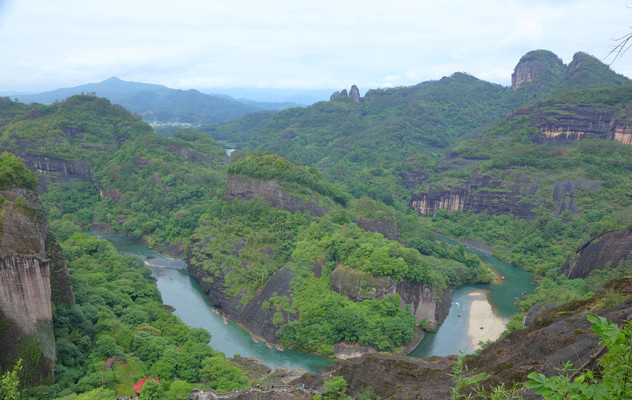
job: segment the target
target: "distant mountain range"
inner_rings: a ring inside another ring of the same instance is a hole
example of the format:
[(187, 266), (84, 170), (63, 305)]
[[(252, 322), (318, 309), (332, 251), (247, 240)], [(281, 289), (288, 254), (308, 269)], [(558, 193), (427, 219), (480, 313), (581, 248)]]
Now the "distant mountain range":
[(91, 83), (69, 88), (62, 88), (37, 94), (17, 94), (13, 96), (25, 103), (35, 103), (50, 104), (56, 101), (61, 101), (75, 94), (88, 93), (93, 93), (101, 97), (105, 97), (113, 103), (119, 104), (133, 112), (139, 114), (147, 121), (189, 123), (197, 125), (210, 125), (235, 119), (251, 113), (263, 111), (277, 111), (293, 107), (299, 107), (303, 104), (291, 102), (260, 102), (252, 100), (237, 100), (225, 94), (219, 95), (206, 94), (193, 89), (187, 90), (172, 89), (165, 86), (138, 82), (125, 81), (113, 77), (98, 83)]

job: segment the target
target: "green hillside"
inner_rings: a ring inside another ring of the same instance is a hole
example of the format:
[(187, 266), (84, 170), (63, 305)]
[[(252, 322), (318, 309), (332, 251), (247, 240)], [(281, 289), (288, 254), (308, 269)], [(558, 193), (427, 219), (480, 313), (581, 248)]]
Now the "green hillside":
[[(440, 168), (430, 173), (411, 203), (416, 199), (441, 198), (453, 193), (463, 193), (472, 185), (478, 185), (465, 201), (465, 205), (486, 201), (488, 205), (484, 211), (473, 206), (466, 212), (438, 208), (424, 218), (433, 228), (450, 236), (480, 240), (493, 246), (495, 255), (536, 273), (542, 280), (540, 295), (523, 304), (526, 309), (535, 302), (553, 303), (575, 299), (596, 290), (609, 274), (607, 266), (597, 265), (591, 282), (568, 281), (557, 273), (573, 252), (590, 238), (610, 230), (632, 228), (632, 179), (632, 147), (626, 135), (615, 132), (628, 132), (631, 120), (632, 86), (589, 89), (575, 88), (557, 92), (534, 105), (522, 108), (475, 139), (467, 140), (454, 147), (452, 152), (439, 163)], [(513, 213), (503, 212), (508, 203), (515, 205)], [(627, 273), (619, 270), (618, 275)], [(547, 285), (551, 290), (545, 293)]]
[[(239, 120), (215, 129), (225, 138), (229, 137), (231, 127), (247, 127), (234, 135), (236, 141), (251, 137), (238, 148), (270, 151), (299, 161), (320, 171), (327, 180), (338, 183), (354, 197), (368, 196), (405, 211), (409, 207), (426, 215), (422, 220), (429, 228), (456, 237), (479, 240), (493, 247), (497, 256), (553, 280), (571, 252), (592, 236), (610, 229), (628, 227), (631, 188), (627, 134), (630, 125), (631, 81), (588, 54), (578, 52), (567, 66), (550, 51), (538, 50), (527, 53), (519, 62), (513, 75), (519, 87), (512, 89), (490, 84), (462, 73), (411, 87), (368, 91), (358, 103), (339, 96), (306, 108), (281, 111), (263, 126), (241, 125)], [(586, 288), (575, 282), (576, 287), (557, 293), (574, 298), (598, 287)], [(554, 295), (545, 301), (556, 301)]]
[(469, 75), (461, 73), (409, 87), (370, 90), (356, 103), (348, 97), (332, 97), (331, 101), (317, 103), (310, 107), (284, 110), (266, 122), (244, 119), (218, 126), (208, 131), (213, 137), (229, 142), (240, 150), (267, 150), (319, 169), (327, 180), (340, 183), (355, 197), (368, 196), (404, 210), (412, 194), (437, 166), (437, 161), (462, 140), (476, 137), (497, 121), (509, 115), (517, 108), (545, 98), (554, 91), (569, 88), (609, 87), (615, 85), (630, 85), (630, 80), (613, 72), (597, 59), (584, 53), (577, 53), (570, 64), (566, 65), (553, 53), (543, 50), (526, 53), (515, 69), (531, 79), (516, 90), (485, 82)]
[[(78, 95), (58, 104), (31, 108), (9, 101), (4, 106), (6, 123), (0, 129), (0, 142), (9, 151), (16, 151), (48, 182), (42, 197), (51, 225), (62, 239), (70, 237), (82, 227), (88, 229), (96, 223), (106, 225), (117, 231), (145, 239), (158, 248), (170, 247), (174, 253), (188, 256), (191, 267), (199, 269), (208, 283), (220, 277), (226, 282), (222, 289), (229, 300), (237, 297), (244, 308), (250, 299), (277, 272), (284, 268), (293, 271), (292, 291), (266, 300), (275, 314), (270, 323), (286, 345), (300, 349), (331, 354), (333, 344), (343, 340), (393, 351), (412, 337), (417, 322), (410, 312), (385, 306), (401, 302), (392, 297), (368, 299), (357, 304), (330, 289), (332, 269), (340, 267), (395, 281), (406, 280), (441, 290), (471, 282), (489, 281), (491, 277), (478, 258), (466, 255), (457, 247), (437, 244), (428, 231), (420, 230), (413, 217), (406, 217), (393, 209), (367, 199), (350, 202), (352, 197), (336, 185), (326, 182), (318, 171), (273, 154), (257, 153), (236, 156), (228, 165), (226, 152), (206, 134), (190, 131), (178, 131), (171, 137), (158, 136), (144, 123), (120, 107), (94, 96)], [(304, 212), (290, 212), (257, 199), (239, 200), (227, 197), (226, 180), (239, 177), (264, 181), (276, 180), (290, 197), (315, 202), (327, 212), (322, 218)], [(319, 322), (309, 316), (315, 303), (332, 312), (342, 307), (350, 311), (337, 317), (340, 325), (330, 325), (307, 343), (299, 332), (310, 332)], [(388, 239), (381, 234), (360, 229), (355, 223), (379, 217), (390, 222), (400, 241)], [(379, 333), (365, 338), (341, 333), (348, 320), (359, 315)], [(63, 174), (78, 166), (88, 171), (83, 174)], [(394, 317), (392, 324), (384, 326), (377, 323)], [(317, 268), (321, 271), (315, 275), (309, 268)], [(291, 323), (294, 328), (280, 329)]]

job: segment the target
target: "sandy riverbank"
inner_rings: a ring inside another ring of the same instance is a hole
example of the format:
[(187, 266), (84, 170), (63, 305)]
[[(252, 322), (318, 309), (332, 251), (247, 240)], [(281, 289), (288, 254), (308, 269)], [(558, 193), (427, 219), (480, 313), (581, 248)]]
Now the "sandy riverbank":
[(480, 348), (479, 342), (484, 342), (490, 340), (496, 340), (506, 328), (503, 319), (495, 315), (484, 291), (476, 291), (469, 294), (473, 298), (469, 314), (469, 319), (468, 334), (472, 339), (472, 349), (476, 350)]

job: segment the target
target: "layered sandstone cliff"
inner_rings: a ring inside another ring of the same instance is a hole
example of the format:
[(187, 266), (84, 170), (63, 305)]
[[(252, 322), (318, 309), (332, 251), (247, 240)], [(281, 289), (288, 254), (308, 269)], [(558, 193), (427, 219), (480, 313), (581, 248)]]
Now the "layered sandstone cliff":
[(526, 198), (530, 198), (537, 193), (538, 188), (529, 176), (521, 174), (516, 175), (512, 180), (486, 175), (475, 169), (470, 178), (462, 185), (439, 188), (432, 187), (427, 191), (418, 192), (411, 197), (409, 207), (417, 211), (421, 214), (431, 214), (440, 209), (451, 211), (459, 210), (464, 211), (471, 211), (477, 213), (487, 212), (494, 215), (510, 213), (524, 219), (531, 219), (533, 215), (531, 202), (519, 201)]
[(74, 296), (61, 250), (48, 226), (41, 203), (34, 192), (24, 189), (0, 191), (4, 203), (0, 207), (1, 223), (0, 254), (0, 367), (4, 370), (11, 368), (18, 358), (23, 358), (27, 384), (36, 385), (52, 381), (55, 357), (55, 345), (52, 324), (52, 304), (69, 305), (74, 301)]
[(94, 172), (91, 166), (87, 162), (76, 160), (69, 160), (37, 154), (28, 153), (22, 150), (9, 150), (14, 154), (22, 159), (26, 167), (32, 171), (38, 173), (41, 183), (37, 190), (41, 193), (46, 192), (48, 183), (69, 183), (77, 181), (81, 181), (93, 183)]
[(620, 110), (610, 107), (595, 105), (569, 105), (554, 108), (537, 106), (523, 108), (512, 115), (511, 119), (515, 119), (528, 116), (529, 120), (529, 125), (535, 127), (542, 135), (531, 138), (533, 142), (543, 144), (564, 145), (573, 144), (581, 140), (592, 138), (619, 142), (625, 144), (632, 144), (632, 125), (626, 120), (621, 120), (621, 114)]
[(544, 50), (535, 50), (524, 55), (516, 66), (511, 76), (512, 82), (512, 88), (515, 90), (526, 83), (535, 82), (542, 82), (551, 84), (560, 80), (562, 76), (563, 72), (566, 68), (561, 59), (552, 52)]
[(534, 217), (534, 209), (547, 204), (554, 207), (557, 215), (569, 210), (575, 215), (579, 213), (576, 197), (578, 190), (587, 190), (591, 191), (599, 189), (601, 185), (597, 182), (581, 178), (573, 179), (561, 179), (553, 183), (550, 192), (547, 189), (543, 195), (542, 190), (545, 186), (539, 182), (540, 178), (550, 180), (550, 176), (533, 177), (526, 174), (507, 169), (496, 175), (489, 175), (477, 169), (472, 172), (471, 178), (467, 179), (461, 185), (451, 184), (436, 189), (433, 185), (427, 190), (413, 194), (408, 206), (422, 214), (432, 214), (439, 210), (453, 211), (457, 210), (498, 215), (510, 213), (519, 218), (529, 220)]

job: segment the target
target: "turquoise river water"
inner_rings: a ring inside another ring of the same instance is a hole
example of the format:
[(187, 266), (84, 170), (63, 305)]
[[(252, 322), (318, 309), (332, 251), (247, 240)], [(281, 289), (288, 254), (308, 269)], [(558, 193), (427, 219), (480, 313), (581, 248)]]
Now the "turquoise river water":
[[(257, 358), (270, 367), (302, 368), (312, 372), (333, 363), (331, 359), (290, 350), (280, 351), (274, 348), (269, 348), (264, 342), (255, 342), (249, 334), (240, 326), (216, 313), (199, 285), (186, 270), (185, 261), (170, 258), (154, 251), (140, 240), (116, 234), (99, 234), (98, 236), (111, 241), (121, 253), (139, 256), (153, 272), (164, 303), (173, 306), (176, 314), (190, 327), (203, 327), (213, 335), (210, 344), (214, 349), (222, 351), (228, 358), (238, 354), (244, 357)], [(492, 307), (493, 313), (506, 323), (511, 315), (517, 312), (514, 300), (523, 294), (533, 290), (531, 274), (511, 265), (504, 263), (485, 253), (466, 247), (466, 251), (475, 253), (505, 279), (495, 284), (481, 285), (469, 285), (459, 288), (454, 292), (449, 315), (436, 333), (427, 334), (419, 345), (410, 355), (416, 357), (457, 354), (466, 349), (471, 352), (471, 339), (468, 335), (468, 323), (469, 309), (472, 299), (469, 293), (484, 291)], [(445, 238), (441, 240), (451, 241)]]

